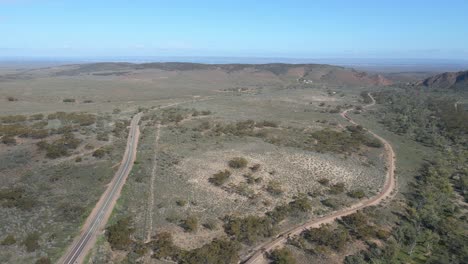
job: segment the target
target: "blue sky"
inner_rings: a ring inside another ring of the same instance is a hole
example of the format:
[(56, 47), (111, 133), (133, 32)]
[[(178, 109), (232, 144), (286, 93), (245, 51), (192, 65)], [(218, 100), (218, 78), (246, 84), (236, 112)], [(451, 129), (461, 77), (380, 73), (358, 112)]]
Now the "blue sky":
[(415, 0), (341, 0), (311, 0), (265, 1), (261, 0), (213, 1), (158, 1), (82, 0), (76, 1), (42, 0), (0, 0), (0, 56), (37, 56), (41, 57), (88, 56), (215, 56), (316, 58), (427, 58), (468, 59), (468, 0), (425, 1)]

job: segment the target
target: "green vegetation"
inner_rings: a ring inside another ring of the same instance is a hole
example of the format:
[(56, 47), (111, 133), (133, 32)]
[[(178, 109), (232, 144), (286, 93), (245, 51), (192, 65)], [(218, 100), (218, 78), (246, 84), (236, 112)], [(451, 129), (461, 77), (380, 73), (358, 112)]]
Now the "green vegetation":
[(63, 102), (68, 103), (72, 103), (76, 102), (76, 99), (69, 98), (65, 98), (64, 100), (63, 98)]
[(192, 216), (187, 217), (184, 221), (183, 219), (181, 226), (186, 230), (184, 231), (191, 232), (196, 232), (198, 229), (198, 224), (199, 226), (198, 219), (198, 218), (192, 215)]
[(270, 194), (275, 195), (281, 195), (283, 193), (283, 189), (280, 182), (273, 180), (272, 180), (268, 182), (267, 186), (267, 190)]
[(182, 207), (186, 205), (187, 203), (187, 201), (183, 199), (177, 199), (176, 202), (177, 205)]
[(322, 225), (318, 228), (314, 228), (303, 232), (301, 235), (303, 237), (309, 242), (315, 245), (314, 253), (323, 253), (328, 249), (339, 251), (345, 248), (347, 242), (351, 239), (347, 229), (342, 227), (334, 228), (328, 224), (326, 225)]
[(50, 264), (52, 263), (50, 259), (47, 257), (42, 257), (38, 259), (35, 263), (36, 264)]
[(362, 96), (363, 101), (365, 104), (369, 104), (372, 103), (372, 99), (369, 95), (369, 92), (368, 91), (364, 91), (360, 93), (361, 98)]
[(73, 113), (59, 112), (55, 112), (57, 113), (49, 114), (47, 117), (48, 120), (58, 119), (59, 120), (65, 125), (76, 124), (80, 126), (89, 126), (95, 123), (96, 121), (96, 116), (93, 114), (82, 113), (78, 113), (72, 112)]
[(324, 206), (329, 207), (335, 210), (336, 209), (338, 209), (340, 205), (338, 200), (334, 198), (328, 198), (321, 201), (321, 202)]
[(93, 152), (92, 156), (98, 158), (98, 159), (102, 158), (106, 155), (110, 153), (110, 149), (106, 147), (102, 147), (98, 149)]
[(179, 263), (186, 264), (213, 263), (225, 264), (234, 263), (238, 263), (239, 259), (238, 252), (240, 248), (239, 244), (234, 241), (231, 241), (219, 239), (216, 239), (200, 248), (195, 249), (187, 252), (182, 253)]
[(344, 192), (345, 190), (345, 184), (343, 182), (339, 182), (339, 183), (334, 184), (330, 186), (330, 188), (328, 192), (331, 194), (336, 195)]
[(1, 138), (1, 142), (6, 145), (16, 145), (16, 139), (12, 136), (6, 135)]
[(229, 178), (231, 174), (232, 173), (228, 170), (223, 170), (225, 171), (220, 171), (209, 178), (209, 182), (217, 186), (220, 186), (224, 184)]
[(355, 190), (353, 190), (348, 192), (347, 195), (352, 198), (359, 199), (361, 199), (365, 197), (365, 192), (363, 190), (359, 189)]
[(121, 219), (120, 219), (114, 224), (106, 228), (106, 232), (107, 240), (110, 244), (113, 249), (123, 250), (127, 250), (132, 241), (131, 236), (134, 231), (131, 221), (130, 217), (126, 217)]
[(10, 189), (6, 189), (0, 190), (0, 204), (2, 207), (13, 208), (18, 208), (24, 210), (30, 210), (36, 203), (34, 200), (27, 195), (25, 190), (21, 188), (14, 188)]
[(286, 248), (281, 248), (283, 249), (276, 249), (271, 252), (268, 256), (268, 257), (271, 261), (272, 264), (295, 264), (296, 262), (296, 260), (290, 250)]
[(39, 234), (37, 232), (33, 232), (33, 233), (28, 234), (23, 242), (23, 244), (26, 248), (26, 251), (29, 252), (33, 252), (40, 248), (40, 246), (38, 242), (40, 238)]
[(76, 138), (75, 138), (74, 134), (70, 132), (66, 132), (61, 138), (51, 143), (47, 143), (46, 141), (41, 141), (37, 143), (38, 149), (46, 151), (46, 157), (54, 159), (69, 155), (69, 151), (77, 148), (82, 141)]
[(0, 244), (0, 245), (4, 246), (8, 246), (12, 245), (16, 243), (16, 240), (14, 236), (10, 234), (11, 235), (6, 236), (2, 241)]
[(274, 225), (272, 221), (266, 217), (248, 216), (244, 218), (232, 217), (228, 217), (225, 219), (224, 228), (225, 233), (234, 238), (238, 241), (247, 243), (251, 244), (257, 241), (261, 238), (268, 237), (272, 236), (275, 232)]
[(228, 162), (229, 167), (236, 169), (246, 168), (245, 167), (247, 166), (248, 162), (245, 158), (241, 157), (236, 157), (232, 159)]
[(6, 116), (0, 117), (0, 121), (3, 123), (18, 123), (23, 122), (27, 120), (27, 117), (23, 115), (16, 115), (12, 116)]

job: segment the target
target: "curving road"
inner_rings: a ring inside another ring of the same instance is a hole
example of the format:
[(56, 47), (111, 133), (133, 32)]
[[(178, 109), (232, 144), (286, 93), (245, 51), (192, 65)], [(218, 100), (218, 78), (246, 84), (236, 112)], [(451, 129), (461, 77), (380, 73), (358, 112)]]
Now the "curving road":
[(58, 263), (71, 264), (83, 262), (85, 257), (94, 244), (96, 240), (97, 235), (107, 222), (109, 217), (120, 194), (122, 188), (133, 166), (136, 157), (136, 153), (139, 137), (139, 128), (138, 124), (140, 120), (142, 113), (139, 113), (132, 118), (125, 152), (120, 166), (114, 177), (110, 183), (86, 221), (80, 234), (74, 241), (70, 248), (65, 253)]
[[(386, 181), (379, 194), (371, 198), (360, 201), (360, 202), (349, 207), (335, 212), (329, 215), (320, 218), (314, 219), (306, 223), (283, 232), (278, 235), (277, 237), (254, 248), (252, 252), (241, 261), (241, 263), (250, 264), (264, 262), (264, 253), (269, 252), (284, 245), (290, 237), (298, 235), (304, 231), (311, 228), (317, 228), (323, 224), (330, 223), (340, 218), (354, 213), (369, 206), (373, 206), (379, 204), (385, 199), (392, 196), (392, 194), (396, 187), (396, 181), (394, 173), (395, 169), (395, 163), (396, 159), (394, 151), (391, 145), (388, 141), (368, 129), (367, 131), (380, 141), (384, 146), (386, 157), (386, 167), (387, 165)], [(347, 119), (351, 124), (359, 125), (349, 117), (348, 112), (354, 108), (343, 110), (340, 114), (343, 118)], [(369, 93), (372, 102), (364, 107), (367, 108), (375, 105), (375, 101), (371, 94)]]

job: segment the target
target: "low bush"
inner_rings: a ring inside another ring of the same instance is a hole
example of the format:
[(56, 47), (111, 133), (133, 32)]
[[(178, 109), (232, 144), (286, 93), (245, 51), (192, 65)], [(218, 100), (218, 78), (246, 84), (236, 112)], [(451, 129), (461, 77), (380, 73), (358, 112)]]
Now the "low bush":
[(131, 224), (131, 220), (129, 216), (124, 218), (120, 219), (114, 224), (106, 228), (106, 234), (107, 240), (113, 249), (124, 250), (128, 249), (128, 247), (131, 243), (131, 235), (133, 234), (134, 230)]
[(36, 232), (28, 234), (23, 242), (23, 244), (26, 248), (26, 251), (29, 252), (33, 252), (40, 248), (40, 246), (38, 242), (40, 237), (38, 233)]
[(196, 232), (198, 229), (198, 219), (194, 216), (190, 216), (188, 217), (182, 221), (182, 227), (183, 227), (185, 231), (190, 232)]
[(14, 236), (10, 234), (11, 235), (6, 236), (2, 241), (0, 244), (0, 245), (5, 246), (7, 246), (12, 245), (16, 243), (16, 240)]
[(229, 167), (236, 169), (246, 168), (245, 167), (247, 166), (248, 162), (245, 158), (241, 157), (237, 157), (232, 159), (228, 162)]
[(273, 180), (272, 180), (268, 182), (267, 186), (267, 190), (270, 194), (275, 195), (281, 195), (283, 193), (283, 189), (280, 182)]
[(210, 183), (215, 184), (213, 185), (219, 186), (223, 185), (229, 178), (231, 174), (232, 173), (228, 170), (223, 170), (225, 171), (220, 171), (208, 179)]
[(296, 264), (296, 260), (292, 253), (289, 249), (285, 248), (280, 248), (282, 249), (277, 249), (273, 250), (269, 255), (268, 253), (268, 258), (272, 261), (269, 263), (276, 264)]
[(36, 264), (50, 264), (52, 263), (50, 259), (47, 257), (42, 257), (38, 259), (35, 263)]
[(332, 194), (336, 195), (337, 194), (343, 193), (345, 190), (345, 184), (343, 182), (339, 182), (339, 183), (334, 184), (330, 186), (329, 193)]
[(325, 206), (329, 207), (333, 209), (337, 209), (339, 207), (339, 203), (338, 200), (331, 198), (327, 198), (329, 199), (322, 200), (321, 203)]
[(348, 192), (347, 195), (352, 198), (359, 199), (364, 198), (365, 196), (365, 192), (363, 190), (359, 189), (357, 190), (353, 190)]

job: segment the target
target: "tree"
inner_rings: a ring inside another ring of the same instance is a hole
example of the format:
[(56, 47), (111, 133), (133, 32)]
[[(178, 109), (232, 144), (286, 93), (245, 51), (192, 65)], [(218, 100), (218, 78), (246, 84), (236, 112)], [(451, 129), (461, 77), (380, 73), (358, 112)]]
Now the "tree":
[(296, 260), (290, 250), (286, 248), (281, 248), (283, 249), (276, 249), (269, 254), (268, 257), (271, 261), (271, 263), (276, 264), (296, 264)]

